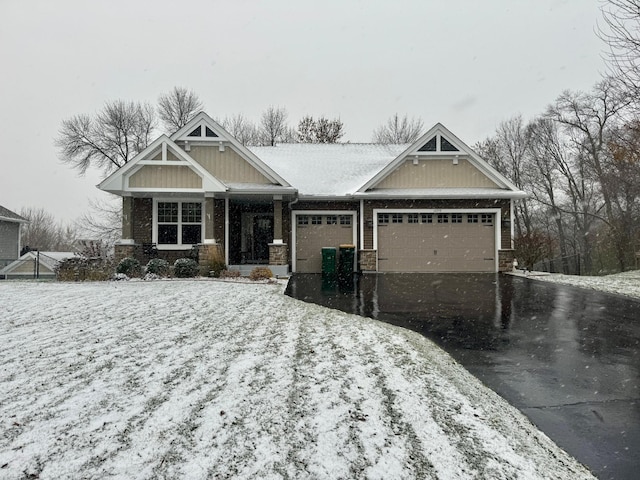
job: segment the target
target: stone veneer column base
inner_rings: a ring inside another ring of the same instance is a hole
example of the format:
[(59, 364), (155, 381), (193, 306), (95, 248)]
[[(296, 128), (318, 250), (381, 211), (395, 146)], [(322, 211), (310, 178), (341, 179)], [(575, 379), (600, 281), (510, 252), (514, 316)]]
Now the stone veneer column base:
[(513, 263), (515, 256), (515, 252), (512, 248), (507, 250), (499, 250), (498, 255), (499, 255), (498, 264), (498, 271), (500, 272), (513, 271)]
[(288, 248), (287, 244), (278, 243), (280, 244), (270, 243), (269, 246), (269, 265), (288, 265)]
[(116, 244), (114, 247), (114, 258), (117, 265), (122, 259), (129, 257), (135, 257), (136, 246), (133, 244)]
[(373, 272), (377, 271), (377, 250), (367, 249), (369, 250), (359, 250), (359, 271), (368, 271)]
[(224, 264), (224, 252), (221, 244), (201, 244), (198, 248), (198, 262), (200, 267), (201, 275), (208, 276), (213, 267), (215, 266), (214, 263)]

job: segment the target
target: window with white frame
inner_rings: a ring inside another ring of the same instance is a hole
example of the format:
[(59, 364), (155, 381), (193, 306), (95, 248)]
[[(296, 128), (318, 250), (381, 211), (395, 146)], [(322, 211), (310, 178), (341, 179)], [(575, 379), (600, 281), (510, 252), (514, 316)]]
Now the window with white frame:
[(321, 225), (322, 223), (322, 216), (316, 215), (312, 216), (311, 217), (311, 224), (314, 225)]
[(333, 215), (328, 215), (326, 218), (326, 224), (329, 225), (336, 225), (337, 223), (337, 216)]
[(420, 222), (418, 221), (419, 217), (417, 213), (409, 213), (411, 214), (407, 214), (407, 223), (414, 224), (416, 224)]
[(381, 213), (379, 214), (378, 215), (378, 224), (380, 225), (384, 225), (389, 224), (390, 220), (390, 215), (385, 213)]
[(447, 214), (438, 214), (437, 217), (437, 223), (448, 223), (449, 221), (449, 215)]
[(202, 202), (157, 202), (157, 241), (158, 245), (192, 245), (201, 243), (202, 239)]
[(493, 225), (493, 214), (481, 214), (481, 223), (487, 225)]
[(451, 223), (462, 223), (462, 214), (453, 213), (452, 215), (451, 213)]
[(433, 223), (433, 216), (432, 214), (428, 214), (424, 213), (422, 214), (421, 215), (421, 223), (425, 224), (429, 224)]
[(392, 214), (391, 219), (392, 223), (396, 224), (400, 224), (403, 223), (403, 215), (401, 214)]
[(298, 215), (297, 218), (297, 225), (300, 226), (305, 226), (309, 224), (309, 216), (305, 215)]
[(478, 214), (468, 214), (467, 217), (467, 223), (478, 223)]
[(342, 215), (339, 217), (340, 221), (340, 225), (346, 226), (350, 226), (352, 223), (352, 217), (348, 215)]

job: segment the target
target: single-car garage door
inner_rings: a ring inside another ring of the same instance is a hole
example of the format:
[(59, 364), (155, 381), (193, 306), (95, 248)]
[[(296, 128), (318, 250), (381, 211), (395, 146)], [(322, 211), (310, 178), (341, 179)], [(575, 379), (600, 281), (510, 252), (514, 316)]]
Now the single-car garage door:
[(354, 222), (353, 215), (337, 214), (297, 214), (295, 218), (296, 230), (296, 262), (295, 271), (299, 273), (322, 273), (322, 247), (338, 247), (342, 244), (352, 244), (354, 240)]
[(393, 213), (378, 213), (378, 233), (377, 237), (378, 247), (378, 271), (383, 272), (496, 272), (496, 254), (495, 215), (491, 213)]

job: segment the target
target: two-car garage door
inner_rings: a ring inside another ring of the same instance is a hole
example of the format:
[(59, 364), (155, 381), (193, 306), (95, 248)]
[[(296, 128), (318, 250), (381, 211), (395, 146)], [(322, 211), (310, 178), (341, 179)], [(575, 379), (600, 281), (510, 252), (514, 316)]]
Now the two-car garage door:
[(496, 236), (495, 215), (491, 213), (385, 213), (377, 213), (377, 234), (378, 272), (496, 272)]

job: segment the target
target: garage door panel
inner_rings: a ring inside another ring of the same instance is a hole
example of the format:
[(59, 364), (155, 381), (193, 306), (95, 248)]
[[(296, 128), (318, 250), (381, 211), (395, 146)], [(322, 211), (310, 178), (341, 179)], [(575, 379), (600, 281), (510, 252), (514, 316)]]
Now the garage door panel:
[(461, 223), (451, 223), (451, 216), (447, 216), (449, 223), (437, 223), (437, 217), (433, 217), (434, 223), (406, 223), (407, 215), (404, 216), (404, 223), (389, 224), (378, 227), (378, 267), (381, 272), (454, 272), (458, 271), (495, 272), (495, 226), (478, 223), (468, 223), (467, 216), (463, 214)]
[[(327, 224), (327, 215), (322, 215), (322, 224), (296, 225), (296, 271), (300, 273), (321, 273), (322, 269), (322, 254), (321, 252), (323, 247), (333, 247), (337, 248), (342, 244), (351, 244), (353, 241), (353, 220), (350, 225)], [(333, 214), (329, 216), (338, 216), (341, 214)]]

